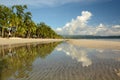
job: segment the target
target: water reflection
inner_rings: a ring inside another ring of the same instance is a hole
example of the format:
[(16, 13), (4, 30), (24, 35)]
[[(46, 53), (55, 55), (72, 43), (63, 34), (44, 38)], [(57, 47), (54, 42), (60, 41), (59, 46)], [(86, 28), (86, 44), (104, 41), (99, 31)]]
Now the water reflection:
[[(58, 51), (60, 51), (66, 53), (66, 55), (70, 56), (72, 59), (76, 59), (78, 62), (82, 62), (82, 66), (83, 68), (79, 68), (80, 69), (80, 73), (82, 73), (82, 74), (79, 75), (85, 74), (83, 75), (85, 76), (80, 78), (80, 79), (82, 78), (82, 80), (104, 80), (102, 79), (107, 80), (119, 80), (120, 78), (120, 50), (116, 50), (102, 49), (93, 49), (77, 46), (71, 44), (65, 43), (60, 45), (55, 49)], [(85, 68), (84, 67), (88, 67), (87, 69), (83, 69)], [(81, 69), (82, 69), (84, 71), (82, 72)]]
[(58, 43), (42, 44), (38, 45), (38, 44), (31, 45), (27, 44), (26, 46), (16, 47), (12, 47), (6, 48), (0, 47), (0, 80), (120, 80), (120, 50), (98, 49), (94, 49), (77, 46), (64, 42), (64, 43), (58, 45)]
[(73, 59), (75, 59), (79, 62), (82, 62), (82, 66), (84, 67), (87, 66), (87, 67), (91, 65), (92, 65), (92, 60), (90, 60), (95, 58), (93, 57), (96, 57), (102, 59), (110, 59), (118, 61), (120, 61), (120, 53), (119, 55), (120, 51), (120, 50), (116, 50), (102, 49), (94, 49), (82, 47), (73, 45), (71, 44), (65, 43), (60, 45), (55, 49), (58, 51), (64, 52), (65, 53)]
[(78, 62), (82, 62), (82, 66), (85, 67), (87, 67), (91, 65), (92, 63), (92, 62), (88, 56), (87, 53), (88, 50), (85, 48), (83, 48), (69, 44), (66, 43), (64, 44), (59, 45), (56, 49), (59, 51), (63, 51), (64, 52), (68, 55), (72, 57), (72, 59), (76, 59)]
[(36, 44), (32, 45), (28, 44), (26, 46), (16, 47), (10, 47), (8, 48), (0, 47), (0, 80), (7, 80), (9, 77), (9, 80), (13, 80), (21, 78), (26, 78), (30, 76), (28, 74), (31, 70), (32, 72), (32, 64), (33, 62), (37, 57), (44, 58), (51, 53), (58, 44), (59, 43), (50, 43), (48, 44), (39, 44), (41, 45)]

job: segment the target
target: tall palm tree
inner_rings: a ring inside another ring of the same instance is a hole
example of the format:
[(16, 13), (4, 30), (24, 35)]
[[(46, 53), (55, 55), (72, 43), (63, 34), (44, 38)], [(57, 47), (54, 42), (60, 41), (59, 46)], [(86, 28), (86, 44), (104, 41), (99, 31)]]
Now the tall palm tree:
[(4, 30), (8, 28), (9, 26), (10, 21), (10, 17), (12, 13), (11, 9), (3, 5), (1, 5), (0, 8), (0, 23), (2, 26), (2, 37), (4, 37)]
[(26, 30), (25, 29), (25, 25), (24, 21), (25, 17), (25, 9), (27, 9), (27, 6), (25, 5), (21, 6), (23, 5), (14, 5), (13, 7), (12, 5), (12, 10), (14, 14), (16, 17), (13, 19), (15, 19), (14, 22), (15, 20), (15, 25), (17, 29), (17, 30), (16, 34), (20, 36), (22, 36), (20, 35), (24, 36)]
[(35, 24), (33, 20), (32, 22), (31, 16), (32, 18), (32, 14), (30, 12), (26, 12), (24, 16), (25, 16), (24, 19), (25, 26), (26, 28), (25, 27), (26, 31), (26, 37), (28, 38), (33, 36), (36, 32), (36, 24)]

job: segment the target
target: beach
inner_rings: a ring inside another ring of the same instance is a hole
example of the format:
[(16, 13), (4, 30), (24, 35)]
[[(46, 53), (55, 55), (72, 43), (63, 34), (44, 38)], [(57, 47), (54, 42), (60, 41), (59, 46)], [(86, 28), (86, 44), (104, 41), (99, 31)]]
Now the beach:
[(114, 41), (101, 40), (97, 40), (83, 39), (69, 39), (71, 40), (67, 41), (68, 43), (78, 46), (90, 48), (94, 48), (105, 49), (113, 49), (120, 50), (120, 42)]
[(10, 45), (24, 44), (27, 43), (47, 43), (54, 42), (67, 41), (67, 43), (68, 43), (78, 46), (92, 48), (108, 49), (115, 49), (120, 50), (120, 42), (114, 41), (110, 41), (104, 40), (106, 41), (102, 40), (97, 40), (83, 39), (40, 39), (26, 38), (0, 38), (0, 46), (4, 45), (2, 46), (7, 45), (5, 46)]
[(63, 41), (63, 39), (41, 39), (27, 38), (0, 38), (0, 46), (2, 46), (7, 45), (5, 46), (10, 45), (15, 45), (20, 44), (33, 43), (44, 43), (57, 42)]

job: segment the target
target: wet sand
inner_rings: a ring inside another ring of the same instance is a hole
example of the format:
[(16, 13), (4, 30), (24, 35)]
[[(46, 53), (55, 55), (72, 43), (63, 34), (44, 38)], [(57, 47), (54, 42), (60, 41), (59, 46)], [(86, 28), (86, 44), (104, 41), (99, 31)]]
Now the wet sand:
[(94, 48), (107, 49), (113, 49), (120, 50), (120, 42), (115, 41), (111, 41), (97, 40), (93, 40), (79, 39), (69, 39), (71, 40), (67, 41), (68, 43), (78, 46), (86, 47), (90, 48)]

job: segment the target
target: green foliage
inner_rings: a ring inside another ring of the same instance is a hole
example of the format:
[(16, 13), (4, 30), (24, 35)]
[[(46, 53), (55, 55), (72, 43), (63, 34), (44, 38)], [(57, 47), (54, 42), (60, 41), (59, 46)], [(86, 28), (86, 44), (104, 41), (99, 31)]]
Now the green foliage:
[(37, 28), (36, 33), (37, 37), (44, 38), (63, 38), (60, 36), (56, 33), (55, 34), (55, 30), (54, 32), (49, 26), (42, 22), (43, 23), (37, 24)]
[[(12, 7), (8, 7), (3, 5), (0, 5), (0, 35), (3, 37), (7, 37), (10, 32), (13, 35), (11, 36), (21, 37), (32, 38), (30, 37), (39, 38), (63, 38), (50, 28), (51, 27), (45, 24), (46, 23), (41, 23), (36, 25), (34, 21), (32, 20), (32, 16), (31, 12), (27, 11), (29, 12), (26, 12), (27, 6), (28, 5), (13, 5)], [(13, 31), (12, 28), (14, 27), (16, 30)], [(8, 28), (10, 29), (8, 32)], [(6, 34), (8, 35), (5, 35)]]
[(5, 27), (6, 29), (8, 25), (9, 27), (10, 21), (10, 17), (12, 13), (12, 10), (7, 7), (3, 5), (1, 5), (0, 8), (0, 25), (2, 26), (1, 29), (2, 27), (1, 32), (1, 36), (4, 37), (5, 31)]

